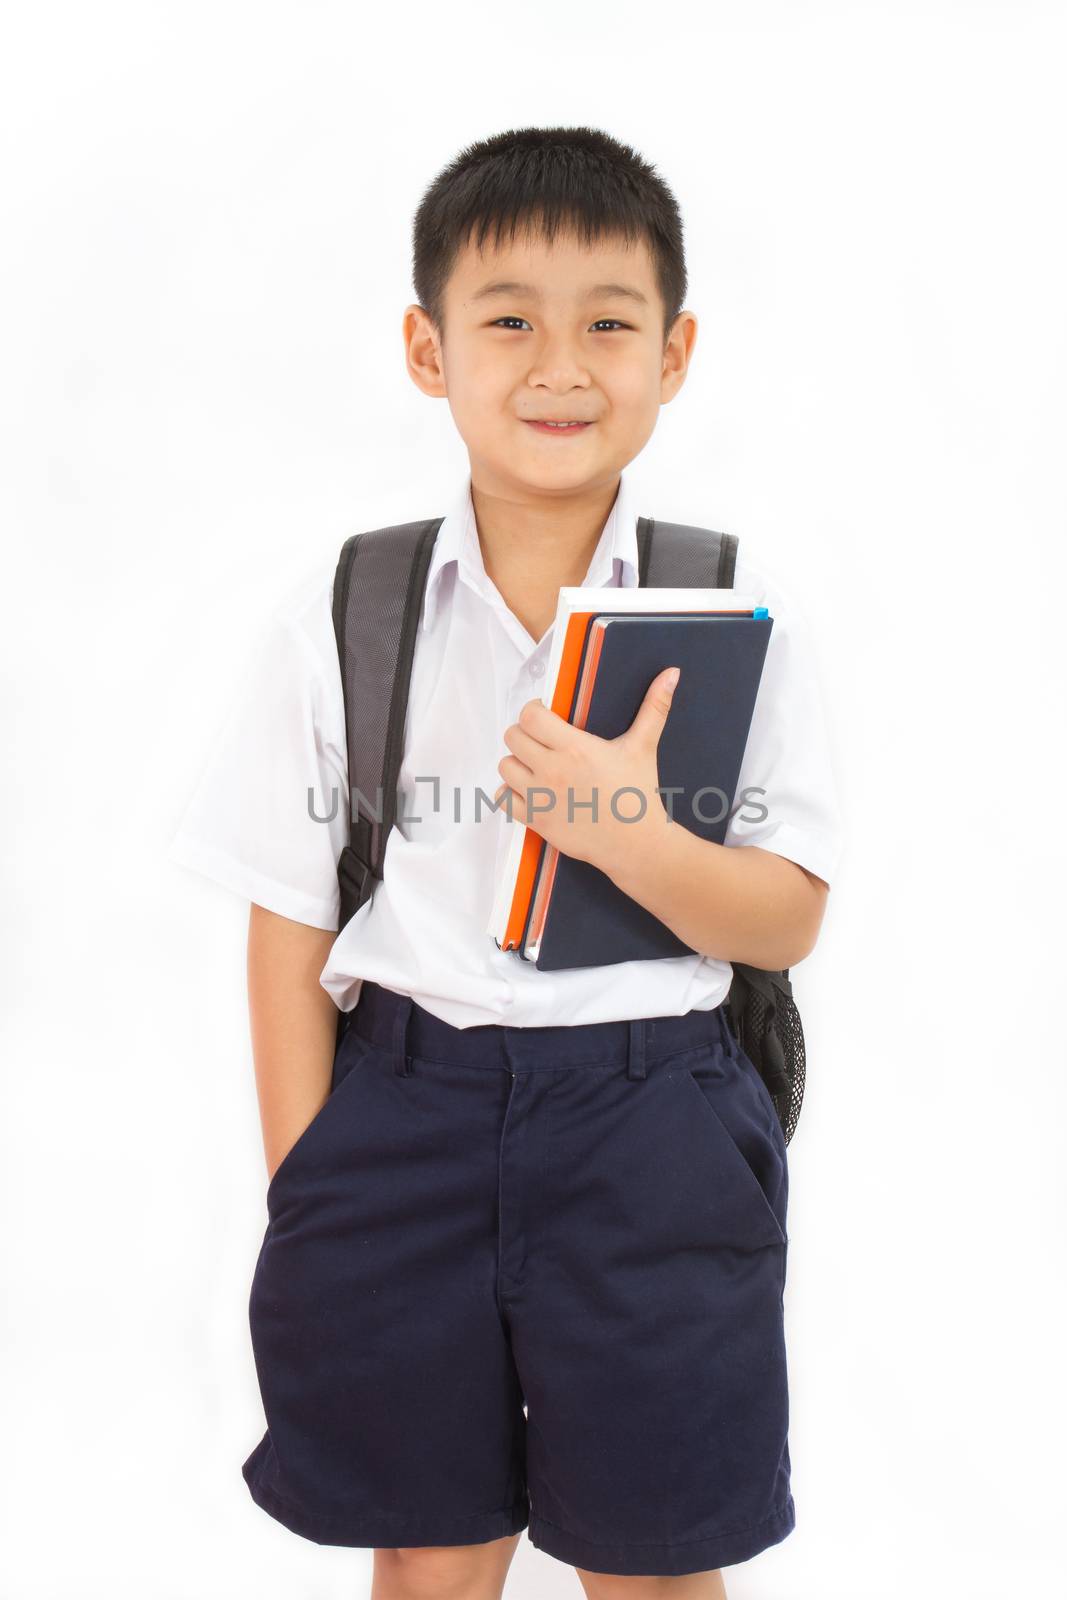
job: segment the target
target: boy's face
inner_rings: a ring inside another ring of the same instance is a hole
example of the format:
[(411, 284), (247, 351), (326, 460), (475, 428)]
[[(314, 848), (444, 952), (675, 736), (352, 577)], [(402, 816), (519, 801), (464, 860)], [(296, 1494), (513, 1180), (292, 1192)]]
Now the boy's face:
[[(605, 239), (588, 248), (575, 235), (559, 233), (551, 248), (540, 234), (532, 233), (496, 248), (488, 240), (481, 254), (469, 241), (460, 253), (445, 290), (443, 339), (421, 307), (411, 305), (404, 316), (408, 363), (413, 380), (428, 394), (447, 397), (457, 428), (468, 449), (473, 477), (484, 490), (526, 498), (530, 493), (566, 497), (608, 485), (641, 451), (656, 425), (660, 408), (681, 388), (696, 336), (696, 318), (683, 310), (663, 347), (664, 308), (647, 245)], [(530, 424), (541, 419), (587, 424), (579, 429), (550, 431)]]

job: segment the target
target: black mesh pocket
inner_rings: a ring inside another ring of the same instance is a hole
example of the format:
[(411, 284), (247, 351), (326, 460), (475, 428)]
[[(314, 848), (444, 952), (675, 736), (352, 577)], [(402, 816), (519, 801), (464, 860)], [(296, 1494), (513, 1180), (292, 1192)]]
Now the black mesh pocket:
[(734, 963), (732, 984), (726, 1001), (729, 1026), (741, 1048), (759, 1072), (774, 1102), (786, 1144), (792, 1139), (801, 1112), (805, 1083), (805, 1043), (800, 1015), (792, 996), (792, 987), (785, 972), (770, 972)]

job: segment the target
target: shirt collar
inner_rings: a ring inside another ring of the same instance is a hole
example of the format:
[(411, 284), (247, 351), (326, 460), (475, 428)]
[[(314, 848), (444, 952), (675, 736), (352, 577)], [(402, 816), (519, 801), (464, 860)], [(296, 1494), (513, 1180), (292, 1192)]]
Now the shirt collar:
[[(468, 472), (447, 511), (436, 536), (425, 588), (424, 613), (426, 626), (431, 626), (437, 615), (443, 574), (450, 565), (462, 566), (475, 587), (484, 593), (487, 582), (471, 495), (471, 478)], [(638, 580), (637, 518), (632, 482), (622, 470), (616, 496), (582, 586), (607, 586), (636, 587)]]

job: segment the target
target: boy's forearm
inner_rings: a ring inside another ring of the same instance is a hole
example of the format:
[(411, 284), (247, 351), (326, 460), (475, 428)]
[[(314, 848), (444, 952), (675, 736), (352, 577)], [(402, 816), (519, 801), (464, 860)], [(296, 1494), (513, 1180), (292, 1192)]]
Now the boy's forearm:
[(829, 891), (825, 882), (795, 863), (756, 846), (728, 847), (701, 839), (677, 822), (651, 819), (647, 828), (643, 822), (632, 824), (632, 843), (624, 861), (609, 874), (621, 889), (669, 927), (686, 945), (710, 957), (777, 971), (793, 967), (810, 954), (816, 943)]
[(251, 1035), (265, 1154), (269, 1178), (323, 1105), (330, 1094), (337, 1025), (337, 1008), (318, 980), (336, 934), (287, 919), (254, 904), (250, 913), (248, 940), (248, 989)]

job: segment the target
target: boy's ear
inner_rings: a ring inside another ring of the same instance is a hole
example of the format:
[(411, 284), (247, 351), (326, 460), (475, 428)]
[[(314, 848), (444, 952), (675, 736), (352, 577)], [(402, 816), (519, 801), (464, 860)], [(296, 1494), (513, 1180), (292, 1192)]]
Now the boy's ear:
[(661, 386), (661, 403), (667, 403), (683, 386), (696, 341), (698, 325), (696, 315), (683, 309), (674, 320), (664, 353)]
[(432, 397), (444, 397), (446, 393), (444, 370), (441, 358), (440, 335), (425, 309), (421, 305), (413, 304), (406, 308), (403, 319), (403, 332), (407, 368), (411, 377), (422, 392)]

